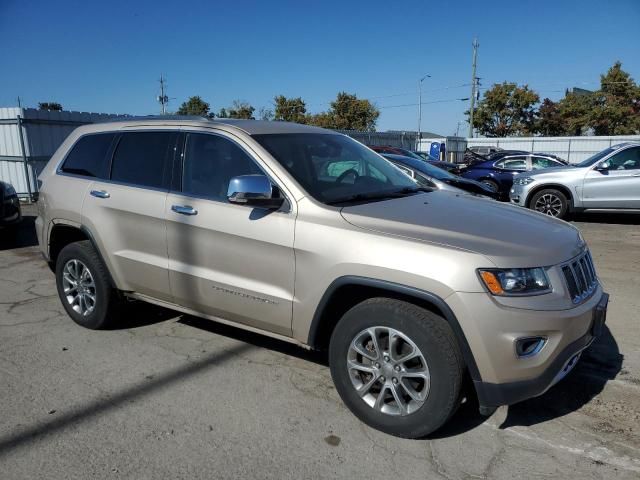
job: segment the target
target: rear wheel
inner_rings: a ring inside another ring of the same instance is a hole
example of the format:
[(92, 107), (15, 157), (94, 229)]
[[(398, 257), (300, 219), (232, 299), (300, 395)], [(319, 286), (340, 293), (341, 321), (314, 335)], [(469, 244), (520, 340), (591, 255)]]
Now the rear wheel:
[(356, 305), (343, 316), (332, 334), (329, 351), (331, 373), (338, 392), (349, 409), (362, 421), (372, 427), (393, 435), (406, 438), (419, 438), (433, 432), (445, 423), (458, 406), (463, 373), (463, 361), (456, 339), (446, 320), (427, 310), (406, 302), (385, 298), (373, 298)]
[(529, 207), (534, 210), (556, 218), (565, 218), (568, 212), (568, 200), (564, 193), (555, 189), (545, 189), (536, 193), (531, 199)]
[(112, 324), (120, 309), (122, 303), (118, 292), (111, 286), (107, 270), (90, 241), (80, 241), (65, 246), (59, 254), (56, 263), (56, 281), (58, 293), (64, 308), (72, 319), (81, 326), (92, 329), (103, 329)]

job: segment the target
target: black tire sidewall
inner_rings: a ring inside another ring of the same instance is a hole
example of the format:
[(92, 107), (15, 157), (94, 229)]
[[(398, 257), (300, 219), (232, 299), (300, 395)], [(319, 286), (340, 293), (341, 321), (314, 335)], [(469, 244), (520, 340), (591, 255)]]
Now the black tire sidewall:
[(489, 179), (484, 179), (479, 181), (482, 183), (492, 189), (494, 193), (499, 194), (500, 194), (500, 189), (499, 185), (496, 181)]
[[(329, 351), (330, 370), (337, 390), (345, 404), (362, 421), (372, 427), (390, 434), (406, 438), (420, 438), (434, 431), (445, 423), (457, 407), (460, 390), (462, 371), (461, 355), (452, 332), (445, 320), (431, 312), (405, 302), (388, 299), (373, 299), (378, 302), (363, 302), (347, 312), (336, 327), (332, 336)], [(425, 358), (430, 372), (430, 391), (424, 404), (415, 412), (406, 416), (393, 416), (376, 411), (360, 398), (352, 384), (346, 366), (347, 353), (351, 341), (360, 331), (372, 326), (387, 326), (395, 329), (407, 336), (418, 346)]]
[[(561, 219), (566, 218), (569, 208), (568, 200), (566, 196), (560, 191), (556, 189), (544, 189), (535, 193), (531, 199), (529, 204), (529, 208), (535, 211), (535, 204), (539, 198), (546, 194), (552, 194), (558, 197), (562, 203), (562, 207), (560, 213), (556, 216), (552, 217)], [(543, 212), (537, 212), (540, 213), (547, 215)]]
[[(56, 284), (59, 297), (64, 308), (73, 321), (86, 328), (93, 329), (98, 329), (105, 328), (108, 321), (108, 312), (112, 294), (112, 289), (110, 284), (104, 273), (104, 268), (97, 256), (91, 244), (87, 242), (79, 242), (70, 244), (63, 248), (59, 255), (56, 262)], [(96, 305), (93, 311), (88, 316), (83, 316), (74, 311), (68, 303), (64, 294), (62, 281), (64, 265), (71, 259), (76, 259), (82, 262), (89, 270), (93, 278), (96, 291)]]

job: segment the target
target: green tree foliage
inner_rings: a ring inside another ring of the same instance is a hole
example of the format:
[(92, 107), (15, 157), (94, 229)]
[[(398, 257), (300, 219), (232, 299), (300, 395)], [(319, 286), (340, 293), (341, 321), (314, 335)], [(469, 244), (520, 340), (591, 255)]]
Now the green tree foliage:
[(63, 106), (59, 103), (55, 102), (40, 102), (38, 105), (38, 109), (40, 110), (55, 111), (61, 111), (63, 110)]
[(306, 123), (307, 117), (306, 104), (300, 97), (292, 98), (288, 98), (282, 95), (277, 95), (274, 99), (275, 110), (274, 115), (274, 119), (280, 121), (286, 121), (298, 123)]
[(228, 108), (227, 112), (228, 114), (228, 118), (243, 119), (249, 119), (254, 120), (255, 118), (253, 115), (255, 108), (249, 104), (249, 103), (237, 100), (234, 100), (232, 106)]
[(576, 136), (580, 136), (589, 128), (590, 122), (590, 115), (593, 105), (593, 95), (589, 93), (579, 93), (567, 92), (564, 98), (558, 102), (558, 112), (563, 122), (563, 133), (560, 135)]
[(544, 136), (561, 136), (566, 135), (566, 124), (560, 112), (559, 105), (548, 98), (545, 98), (539, 108), (538, 111), (535, 127), (536, 132)]
[(179, 108), (176, 113), (178, 115), (191, 115), (208, 117), (212, 117), (209, 112), (210, 111), (210, 107), (209, 103), (205, 102), (200, 96), (192, 96), (185, 102)]
[(640, 132), (640, 89), (628, 73), (623, 70), (621, 62), (616, 62), (601, 78), (601, 85), (599, 90), (594, 93), (593, 106), (589, 116), (589, 126), (593, 128), (596, 135), (617, 135), (634, 134)]
[(333, 128), (340, 129), (363, 131), (374, 131), (380, 112), (368, 99), (358, 99), (355, 95), (344, 92), (339, 92), (335, 101), (331, 103), (331, 108), (329, 114), (333, 120)]
[(258, 113), (258, 117), (262, 120), (269, 121), (274, 119), (274, 112), (270, 109), (263, 107), (261, 107)]
[(488, 137), (500, 137), (518, 135), (527, 135), (533, 133), (535, 126), (535, 106), (539, 101), (539, 96), (526, 85), (520, 86), (514, 83), (505, 82), (500, 84), (495, 84), (490, 90), (486, 91), (474, 114), (474, 127), (482, 134)]
[(315, 114), (309, 114), (306, 116), (305, 123), (323, 128), (331, 129), (336, 128), (334, 119), (333, 115), (329, 112), (323, 112)]

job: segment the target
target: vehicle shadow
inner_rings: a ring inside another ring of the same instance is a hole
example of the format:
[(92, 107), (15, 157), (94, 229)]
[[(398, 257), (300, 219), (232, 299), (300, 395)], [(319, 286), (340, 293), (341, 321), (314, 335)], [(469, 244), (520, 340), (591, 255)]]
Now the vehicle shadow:
[(34, 246), (38, 244), (35, 227), (35, 222), (36, 216), (30, 215), (25, 215), (19, 224), (12, 226), (0, 229), (0, 251)]
[(569, 220), (570, 222), (585, 223), (616, 224), (619, 225), (640, 225), (640, 213), (636, 212), (619, 212), (585, 212), (572, 214)]
[(563, 380), (543, 395), (509, 407), (508, 414), (500, 428), (507, 428), (513, 426), (530, 426), (558, 418), (578, 410), (588, 403), (602, 391), (609, 380), (615, 379), (622, 368), (624, 357), (619, 350), (618, 345), (609, 329), (605, 324), (602, 335), (584, 352), (576, 368)]
[[(544, 394), (508, 407), (507, 416), (499, 428), (504, 429), (515, 426), (531, 426), (561, 417), (578, 410), (588, 403), (602, 391), (608, 381), (616, 378), (622, 367), (624, 356), (620, 353), (617, 343), (605, 324), (602, 335), (584, 352), (577, 366), (568, 376)], [(487, 419), (478, 413), (478, 403), (472, 391), (467, 401), (443, 428), (427, 438), (431, 439), (445, 438), (461, 434), (478, 426)]]

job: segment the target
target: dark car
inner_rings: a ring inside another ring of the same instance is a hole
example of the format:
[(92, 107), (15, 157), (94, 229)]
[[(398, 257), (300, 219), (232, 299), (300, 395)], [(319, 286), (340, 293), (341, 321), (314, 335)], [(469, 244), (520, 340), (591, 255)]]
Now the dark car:
[(435, 166), (431, 162), (427, 162), (410, 157), (391, 154), (383, 154), (384, 157), (413, 178), (422, 186), (437, 187), (442, 183), (448, 186), (467, 191), (468, 192), (483, 195), (492, 198), (497, 199), (497, 194), (489, 189), (482, 183), (460, 177)]
[(16, 191), (12, 185), (6, 182), (0, 181), (0, 227), (12, 226), (20, 222), (22, 218), (20, 203)]
[(425, 160), (422, 156), (409, 150), (399, 147), (387, 146), (383, 146), (369, 145), (368, 147), (378, 153), (383, 154), (391, 154), (405, 156), (416, 159), (421, 160)]
[(450, 162), (442, 161), (435, 161), (429, 160), (428, 163), (444, 170), (455, 175), (460, 175), (464, 170), (465, 166), (461, 164), (458, 164)]
[(547, 168), (562, 167), (568, 163), (553, 156), (541, 154), (532, 154), (527, 152), (494, 156), (505, 152), (497, 152), (487, 157), (492, 157), (483, 162), (469, 164), (461, 175), (465, 178), (475, 180), (481, 182), (493, 191), (499, 194), (500, 199), (507, 200), (510, 189), (513, 183), (513, 177), (517, 174), (522, 172)]

